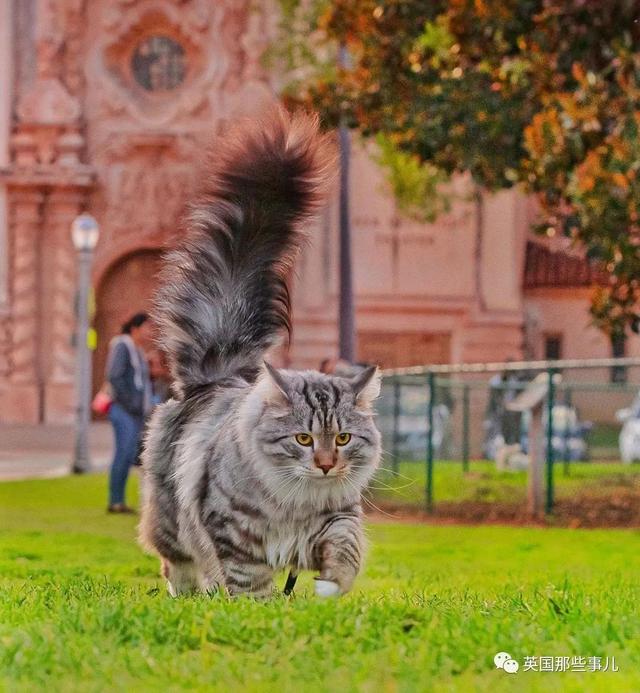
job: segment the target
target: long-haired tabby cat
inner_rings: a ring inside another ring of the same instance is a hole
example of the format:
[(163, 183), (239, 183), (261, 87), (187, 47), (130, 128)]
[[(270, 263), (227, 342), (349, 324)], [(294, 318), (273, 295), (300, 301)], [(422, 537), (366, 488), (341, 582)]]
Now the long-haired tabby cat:
[(277, 109), (264, 119), (227, 134), (215, 146), (201, 195), (192, 207), (187, 234), (179, 248), (167, 256), (155, 309), (162, 344), (170, 358), (176, 397), (156, 409), (150, 425), (143, 458), (144, 482), (140, 535), (142, 543), (159, 554), (171, 594), (195, 590), (268, 595), (276, 570), (318, 570), (317, 592), (348, 592), (361, 566), (363, 548), (360, 496), (380, 460), (380, 437), (373, 420), (372, 403), (379, 391), (379, 376), (373, 367), (350, 379), (311, 371), (278, 370), (262, 361), (266, 351), (289, 327), (290, 308), (286, 277), (305, 235), (303, 225), (322, 204), (333, 167), (333, 150), (311, 116), (293, 116)]

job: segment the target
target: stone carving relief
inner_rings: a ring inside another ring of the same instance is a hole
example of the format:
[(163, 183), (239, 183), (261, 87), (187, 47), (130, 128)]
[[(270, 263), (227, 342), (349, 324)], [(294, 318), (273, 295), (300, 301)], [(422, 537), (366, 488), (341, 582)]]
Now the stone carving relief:
[(230, 118), (254, 110), (272, 97), (260, 61), (267, 42), (263, 15), (253, 10), (250, 0), (92, 0), (88, 17), (93, 32), (87, 67), (89, 153), (98, 170), (99, 186), (95, 208), (105, 221), (96, 264), (100, 269), (136, 247), (157, 247), (166, 243), (177, 227), (205, 141), (216, 131), (221, 132)]
[(163, 247), (178, 230), (178, 220), (193, 182), (204, 140), (236, 118), (257, 111), (274, 98), (261, 62), (276, 17), (264, 0), (24, 0), (11, 3), (16, 18), (15, 115), (10, 166), (0, 174), (7, 186), (9, 245), (9, 311), (0, 314), (0, 384), (6, 396), (0, 414), (18, 407), (26, 420), (37, 420), (38, 415), (66, 417), (72, 404), (74, 351), (69, 338), (74, 330), (75, 256), (69, 237), (70, 222), (80, 210), (89, 209), (101, 224), (101, 238), (96, 250), (94, 279), (98, 282), (112, 262), (132, 252)]
[(14, 161), (19, 169), (57, 165), (72, 167), (79, 164), (84, 145), (80, 120), (82, 111), (79, 97), (82, 84), (80, 77), (80, 56), (82, 44), (82, 19), (86, 0), (40, 0), (36, 3), (35, 34), (35, 75), (24, 91), (20, 92), (16, 108), (17, 124), (12, 141)]
[[(274, 98), (261, 59), (268, 44), (271, 27), (263, 9), (247, 0), (228, 0), (213, 3), (208, 0), (144, 0), (136, 2), (116, 0), (102, 3), (99, 17), (101, 38), (94, 47), (89, 67), (92, 77), (100, 80), (98, 117), (129, 117), (139, 123), (164, 127), (185, 118), (221, 120), (254, 112)], [(164, 45), (166, 54), (163, 58), (159, 55), (153, 70), (170, 69), (180, 72), (180, 79), (167, 73), (158, 78), (158, 83), (169, 88), (149, 88), (149, 75), (141, 75), (136, 67), (141, 53), (150, 51), (154, 41)]]
[[(62, 83), (66, 91), (77, 98), (81, 98), (84, 85), (82, 66), (82, 55), (85, 47), (86, 27), (85, 17), (87, 0), (36, 0), (35, 5), (37, 70), (46, 69)], [(48, 58), (44, 46), (47, 42), (55, 52), (55, 60), (47, 62), (42, 60), (43, 57)]]
[(141, 240), (151, 235), (163, 240), (174, 231), (192, 181), (197, 148), (196, 141), (188, 136), (156, 135), (141, 135), (135, 136), (122, 136), (112, 139), (103, 154), (110, 163), (103, 170), (103, 181), (105, 196), (105, 217), (108, 221), (106, 232), (121, 240), (125, 237), (134, 236)]
[(83, 67), (86, 38), (86, 6), (87, 0), (63, 0), (61, 4), (61, 11), (64, 24), (64, 33), (65, 37), (62, 61), (62, 79), (69, 92), (73, 95), (80, 98), (84, 93), (85, 83)]
[(107, 207), (110, 228), (114, 234), (142, 236), (149, 233), (156, 234), (169, 232), (176, 223), (183, 205), (190, 170), (187, 165), (176, 163), (162, 168), (149, 175), (148, 160), (144, 157), (136, 157), (125, 166), (114, 165), (109, 172), (107, 181), (108, 193)]
[(270, 28), (264, 6), (260, 8), (254, 7), (248, 13), (239, 44), (235, 47), (229, 47), (235, 58), (238, 69), (230, 74), (225, 87), (225, 105), (229, 118), (248, 116), (259, 112), (274, 101), (274, 92), (268, 81), (268, 77), (262, 64), (262, 57), (269, 44), (269, 35)]
[[(35, 87), (22, 98), (18, 104), (17, 111), (18, 118), (22, 121), (29, 123), (37, 123), (45, 125), (62, 125), (76, 122), (80, 115), (80, 107), (78, 102), (70, 95), (57, 78), (45, 74), (40, 75)], [(52, 60), (54, 54), (51, 50)]]
[(0, 313), (0, 382), (8, 377), (10, 370), (10, 350), (11, 346), (10, 333), (10, 322), (9, 317)]
[(209, 107), (210, 96), (216, 89), (227, 67), (226, 55), (216, 49), (220, 42), (211, 39), (223, 31), (227, 17), (220, 4), (199, 0), (175, 0), (131, 2), (123, 1), (104, 3), (101, 16), (103, 38), (94, 54), (93, 70), (104, 77), (105, 88), (100, 96), (100, 116), (130, 116), (135, 122), (166, 126), (185, 116), (203, 116)]

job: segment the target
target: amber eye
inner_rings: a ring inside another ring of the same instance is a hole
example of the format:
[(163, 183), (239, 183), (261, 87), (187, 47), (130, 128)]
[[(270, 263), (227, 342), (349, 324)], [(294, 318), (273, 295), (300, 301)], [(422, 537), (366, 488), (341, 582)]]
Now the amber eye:
[(306, 433), (300, 433), (295, 436), (296, 442), (302, 446), (309, 447), (313, 445), (313, 440), (312, 436)]
[(351, 439), (351, 434), (349, 433), (340, 433), (336, 436), (335, 441), (337, 446), (343, 446), (347, 444)]

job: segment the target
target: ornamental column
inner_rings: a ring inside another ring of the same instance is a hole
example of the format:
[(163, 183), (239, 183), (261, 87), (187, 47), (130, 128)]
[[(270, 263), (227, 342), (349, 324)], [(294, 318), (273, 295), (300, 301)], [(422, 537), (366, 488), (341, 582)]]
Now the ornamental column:
[[(12, 33), (13, 19), (12, 14), (13, 4), (11, 0), (0, 0), (0, 171), (10, 164), (9, 142), (11, 127), (13, 68), (13, 46)], [(10, 366), (9, 352), (10, 346), (9, 315), (9, 240), (8, 207), (6, 186), (0, 176), (0, 400), (8, 387), (8, 378)]]
[(43, 192), (33, 188), (15, 188), (10, 191), (9, 241), (10, 249), (9, 253), (11, 310), (9, 320), (10, 343), (9, 360), (9, 385), (0, 399), (0, 421), (11, 422), (38, 423), (41, 419), (43, 377), (42, 366), (39, 356), (39, 325), (41, 310), (39, 299), (39, 273), (40, 256), (38, 247)]
[(36, 0), (32, 38), (25, 37), (25, 46), (34, 56), (33, 74), (21, 84), (16, 98), (9, 165), (0, 171), (0, 180), (7, 186), (10, 223), (11, 253), (9, 310), (10, 316), (9, 387), (0, 399), (0, 419), (27, 422), (72, 422), (74, 409), (73, 346), (71, 341), (74, 325), (75, 264), (70, 235), (71, 221), (85, 206), (95, 178), (92, 169), (83, 162), (85, 151), (81, 103), (78, 96), (70, 93), (65, 78), (69, 70), (76, 72), (80, 65), (65, 62), (65, 38), (70, 6)]

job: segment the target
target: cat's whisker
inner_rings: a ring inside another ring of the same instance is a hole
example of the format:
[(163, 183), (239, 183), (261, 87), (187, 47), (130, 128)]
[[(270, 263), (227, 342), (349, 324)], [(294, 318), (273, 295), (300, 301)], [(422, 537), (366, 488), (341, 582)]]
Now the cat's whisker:
[(387, 490), (398, 491), (409, 487), (415, 485), (418, 480), (414, 480), (409, 483), (397, 486), (393, 485), (384, 484), (380, 479), (375, 482), (382, 485), (376, 486), (369, 484), (367, 488), (371, 489), (380, 490)]
[(303, 479), (301, 484), (298, 486), (298, 490), (293, 499), (292, 500), (292, 504), (297, 507), (298, 503), (298, 499), (304, 499), (307, 482), (307, 479)]
[[(365, 492), (361, 492), (361, 500), (364, 502), (377, 512), (378, 512), (391, 518), (397, 519), (397, 515), (395, 515), (383, 510), (376, 505), (369, 499), (366, 497)], [(347, 478), (344, 479), (354, 487), (353, 481)]]
[(417, 481), (417, 480), (408, 476), (386, 467), (383, 467), (376, 470), (375, 474), (386, 474), (411, 481), (413, 482)]
[(393, 519), (398, 519), (398, 514), (393, 514), (383, 510), (376, 505), (369, 499), (363, 495), (362, 500), (374, 510), (379, 513)]
[[(297, 484), (294, 484), (291, 490), (288, 491), (286, 496), (281, 500), (277, 507), (278, 510), (286, 505), (287, 501), (291, 497), (292, 493), (296, 492), (300, 488), (300, 484), (296, 485)], [(297, 481), (304, 481), (300, 479), (301, 480), (294, 480)]]

